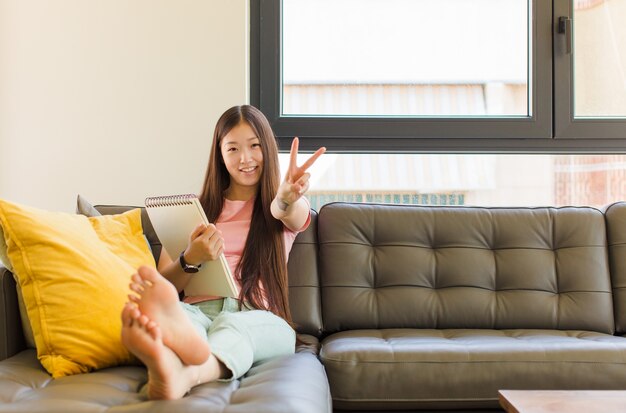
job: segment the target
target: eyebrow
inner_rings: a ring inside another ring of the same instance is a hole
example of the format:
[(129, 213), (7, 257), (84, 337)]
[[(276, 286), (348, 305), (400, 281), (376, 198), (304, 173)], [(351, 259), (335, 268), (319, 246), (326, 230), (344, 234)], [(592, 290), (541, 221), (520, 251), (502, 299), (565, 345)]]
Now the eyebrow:
[[(233, 141), (227, 141), (223, 143), (225, 144), (224, 145), (229, 145), (237, 144), (237, 142)], [(254, 136), (247, 139), (248, 141), (257, 140), (261, 141), (260, 140), (257, 136)]]

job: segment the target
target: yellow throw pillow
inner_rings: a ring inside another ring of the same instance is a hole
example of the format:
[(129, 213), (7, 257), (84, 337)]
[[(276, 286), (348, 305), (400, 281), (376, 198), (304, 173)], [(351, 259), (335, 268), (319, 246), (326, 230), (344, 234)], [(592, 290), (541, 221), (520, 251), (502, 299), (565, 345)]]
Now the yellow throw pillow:
[(8, 256), (6, 251), (7, 249), (6, 243), (4, 238), (4, 234), (1, 224), (0, 227), (0, 264), (3, 264), (9, 271), (13, 272), (12, 266), (11, 265), (8, 259)]
[(131, 362), (133, 358), (121, 343), (121, 311), (130, 290), (128, 286), (131, 274), (141, 265), (156, 265), (143, 235), (139, 209), (132, 210), (123, 214), (93, 217), (46, 211), (0, 200), (0, 224), (3, 228), (8, 258), (20, 287), (32, 329), (39, 359), (44, 368), (55, 378)]
[[(32, 331), (27, 315), (25, 306), (24, 305), (20, 287), (18, 283), (16, 287), (22, 329), (27, 348), (36, 348)], [(9, 271), (14, 272), (7, 255), (7, 246), (5, 240), (4, 233), (2, 225), (0, 225), (0, 260)], [(16, 282), (18, 282), (17, 277), (13, 274)]]

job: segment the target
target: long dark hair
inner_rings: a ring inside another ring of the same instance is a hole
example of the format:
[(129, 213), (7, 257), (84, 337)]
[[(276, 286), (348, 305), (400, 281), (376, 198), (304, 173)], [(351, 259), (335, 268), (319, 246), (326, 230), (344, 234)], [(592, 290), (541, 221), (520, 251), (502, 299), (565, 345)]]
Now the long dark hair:
[(215, 222), (222, 211), (224, 199), (223, 194), (230, 184), (230, 177), (221, 154), (221, 141), (233, 128), (242, 123), (249, 125), (260, 142), (263, 158), (263, 167), (255, 200), (250, 228), (241, 259), (237, 268), (237, 273), (241, 277), (240, 308), (244, 301), (256, 308), (270, 311), (291, 323), (291, 316), (288, 301), (288, 286), (286, 261), (282, 222), (273, 217), (270, 210), (270, 205), (276, 194), (280, 181), (280, 174), (276, 139), (267, 119), (257, 108), (247, 105), (231, 107), (219, 119), (215, 128), (209, 162), (202, 191), (199, 197), (202, 205), (210, 222)]

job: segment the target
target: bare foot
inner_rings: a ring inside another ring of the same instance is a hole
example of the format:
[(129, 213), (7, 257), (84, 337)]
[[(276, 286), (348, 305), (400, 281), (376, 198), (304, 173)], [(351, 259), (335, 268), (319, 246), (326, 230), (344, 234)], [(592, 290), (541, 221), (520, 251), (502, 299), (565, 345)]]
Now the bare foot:
[(137, 295), (129, 295), (129, 299), (138, 305), (139, 312), (160, 325), (163, 343), (173, 351), (184, 364), (202, 364), (209, 358), (211, 351), (206, 339), (200, 336), (189, 319), (180, 306), (178, 294), (175, 287), (154, 268), (143, 266), (132, 277), (130, 287)]
[(175, 353), (164, 345), (161, 338), (161, 331), (158, 325), (140, 312), (133, 304), (127, 303), (122, 312), (122, 341), (126, 348), (143, 362), (148, 370), (148, 398), (153, 399), (178, 399), (183, 397), (191, 387), (189, 383), (193, 381), (191, 367), (183, 365), (181, 361)]

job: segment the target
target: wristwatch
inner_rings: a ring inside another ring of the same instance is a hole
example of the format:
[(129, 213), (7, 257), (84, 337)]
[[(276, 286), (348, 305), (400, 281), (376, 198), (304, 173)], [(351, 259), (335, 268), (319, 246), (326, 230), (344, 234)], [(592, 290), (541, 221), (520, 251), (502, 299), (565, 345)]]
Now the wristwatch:
[(184, 252), (186, 251), (182, 251), (179, 257), (179, 261), (182, 268), (185, 273), (196, 273), (198, 272), (201, 265), (192, 265), (187, 263), (184, 258)]

